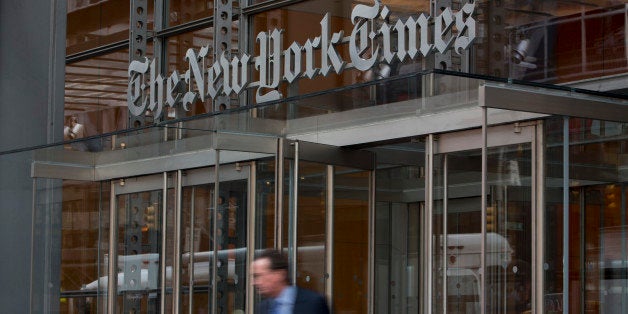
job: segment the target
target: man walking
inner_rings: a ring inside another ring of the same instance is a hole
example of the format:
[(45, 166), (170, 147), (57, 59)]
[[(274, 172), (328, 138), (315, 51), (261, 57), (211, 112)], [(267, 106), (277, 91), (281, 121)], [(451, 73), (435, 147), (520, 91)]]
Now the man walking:
[(252, 265), (253, 283), (257, 290), (266, 299), (259, 304), (257, 313), (264, 314), (290, 314), (294, 313), (303, 314), (328, 314), (329, 310), (325, 298), (316, 292), (290, 285), (288, 273), (289, 265), (286, 256), (275, 250), (266, 250), (256, 257)]

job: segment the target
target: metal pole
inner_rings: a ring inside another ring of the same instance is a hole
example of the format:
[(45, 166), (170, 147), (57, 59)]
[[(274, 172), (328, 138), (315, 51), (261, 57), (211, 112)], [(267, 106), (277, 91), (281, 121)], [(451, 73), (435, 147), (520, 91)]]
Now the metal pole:
[(334, 166), (330, 165), (327, 165), (326, 172), (326, 188), (327, 192), (326, 203), (326, 234), (327, 234), (325, 247), (326, 255), (326, 263), (325, 267), (327, 276), (325, 282), (325, 294), (329, 303), (330, 307), (333, 307), (333, 262), (334, 258), (333, 254), (334, 232), (334, 188)]
[(543, 313), (543, 296), (544, 278), (543, 271), (545, 244), (545, 235), (544, 228), (545, 224), (544, 213), (544, 192), (545, 188), (544, 177), (544, 167), (545, 161), (543, 131), (543, 125), (540, 121), (535, 127), (535, 134), (532, 145), (532, 159), (534, 163), (532, 170), (533, 182), (537, 182), (531, 186), (533, 199), (532, 218), (532, 234), (531, 238), (533, 247), (532, 253), (533, 257), (532, 270), (533, 277), (531, 278), (532, 282), (532, 308), (536, 309), (536, 313)]
[(256, 176), (257, 162), (252, 161), (249, 168), (248, 191), (247, 218), (247, 258), (246, 263), (247, 267), (246, 286), (246, 292), (245, 313), (253, 313), (255, 296), (252, 278), (252, 274), (248, 270), (255, 256), (256, 242), (255, 244), (256, 226), (256, 222), (255, 215), (256, 211), (255, 204), (257, 204), (256, 197), (256, 183), (257, 181)]
[(277, 144), (277, 151), (275, 163), (275, 224), (274, 228), (275, 232), (275, 248), (281, 251), (283, 248), (283, 199), (284, 187), (283, 183), (284, 171), (284, 144), (285, 142), (283, 138), (279, 138)]
[(192, 187), (190, 203), (190, 228), (188, 246), (189, 244), (188, 273), (188, 285), (189, 289), (188, 300), (188, 313), (191, 314), (193, 313), (194, 303), (194, 264), (194, 252), (195, 254), (194, 246), (194, 242), (195, 216), (195, 189), (197, 188)]
[(181, 262), (181, 229), (182, 225), (181, 220), (182, 220), (181, 207), (181, 170), (178, 170), (176, 174), (175, 199), (174, 240), (174, 249), (173, 264), (171, 274), (172, 274), (173, 296), (173, 310), (178, 313), (180, 309), (181, 280), (180, 276)]
[(443, 167), (443, 205), (442, 214), (443, 232), (442, 249), (443, 285), (442, 289), (443, 297), (442, 299), (443, 313), (447, 313), (447, 250), (448, 246), (447, 235), (448, 237), (447, 228), (448, 199), (448, 156), (444, 154)]
[(217, 313), (217, 270), (218, 248), (218, 239), (217, 234), (218, 222), (218, 214), (219, 186), (219, 177), (220, 151), (216, 149), (215, 154), (214, 179), (214, 183), (213, 208), (212, 216), (213, 224), (212, 222), (213, 248), (213, 254), (211, 268), (211, 289), (212, 295), (210, 296), (211, 300), (211, 311), (209, 312)]
[(161, 245), (160, 266), (161, 264), (160, 272), (160, 276), (161, 280), (160, 285), (161, 294), (160, 303), (161, 307), (160, 312), (165, 314), (166, 300), (166, 282), (167, 278), (166, 265), (166, 258), (167, 236), (166, 227), (167, 229), (167, 178), (167, 172), (163, 172), (162, 205), (161, 230)]
[(563, 313), (569, 313), (569, 140), (570, 142), (569, 133), (569, 117), (563, 117), (563, 137), (564, 135), (563, 144)]
[[(368, 313), (370, 314), (375, 313), (375, 306), (374, 302), (375, 292), (374, 286), (375, 282), (375, 246), (376, 240), (375, 236), (376, 228), (375, 203), (375, 197), (376, 181), (375, 170), (371, 170), (369, 173), (369, 189), (368, 206), (369, 210), (368, 221), (369, 237), (368, 246), (369, 254), (372, 258), (368, 258), (368, 275), (369, 281), (368, 288)], [(374, 161), (373, 169), (376, 169), (376, 161)]]
[(425, 286), (426, 284), (425, 295), (426, 313), (432, 313), (433, 311), (432, 297), (433, 293), (433, 261), (434, 257), (433, 248), (433, 171), (434, 139), (434, 134), (429, 134), (427, 138), (426, 147), (426, 187), (425, 191), (426, 215), (426, 239), (425, 244), (426, 258), (426, 275)]
[(482, 175), (481, 194), (481, 232), (482, 236), (481, 247), (481, 258), (480, 262), (481, 270), (481, 282), (480, 307), (482, 312), (486, 312), (486, 296), (487, 292), (486, 275), (486, 220), (487, 194), (487, 118), (487, 108), (482, 106), (482, 144), (481, 153), (482, 157), (481, 164)]
[(297, 239), (298, 232), (297, 228), (298, 218), (298, 194), (299, 172), (299, 142), (297, 141), (293, 143), (294, 147), (294, 165), (293, 178), (294, 182), (293, 191), (293, 205), (292, 228), (292, 241), (293, 245), (291, 255), (292, 258), (291, 277), (293, 285), (296, 285), (297, 267), (297, 250), (298, 246)]
[(115, 187), (114, 181), (112, 179), (110, 189), (110, 210), (109, 223), (110, 227), (109, 234), (109, 249), (107, 270), (108, 274), (107, 297), (107, 312), (110, 314), (116, 313), (116, 307), (117, 295), (116, 291), (117, 287), (117, 264), (118, 256), (117, 252), (118, 234), (118, 214), (116, 206)]

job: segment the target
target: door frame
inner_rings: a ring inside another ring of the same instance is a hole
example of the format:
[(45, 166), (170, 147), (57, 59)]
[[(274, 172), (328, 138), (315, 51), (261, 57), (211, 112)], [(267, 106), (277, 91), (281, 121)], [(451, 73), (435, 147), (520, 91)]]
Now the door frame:
[[(531, 289), (532, 310), (541, 314), (542, 308), (542, 302), (543, 278), (541, 269), (544, 246), (543, 245), (544, 235), (539, 233), (542, 229), (543, 223), (543, 192), (544, 188), (543, 175), (543, 121), (539, 120), (497, 125), (487, 125), (487, 110), (493, 110), (484, 107), (482, 128), (442, 134), (429, 134), (426, 139), (426, 187), (425, 191), (426, 209), (422, 235), (424, 261), (422, 273), (426, 275), (423, 288), (426, 293), (422, 293), (423, 312), (432, 313), (434, 308), (433, 299), (432, 271), (433, 266), (433, 245), (431, 238), (433, 233), (434, 213), (434, 155), (476, 149), (481, 149), (482, 154), (481, 231), (483, 240), (481, 244), (481, 283), (480, 306), (482, 312), (486, 309), (486, 232), (487, 182), (487, 148), (524, 143), (530, 143), (531, 153), (531, 240)], [(447, 295), (447, 286), (445, 281), (442, 288), (442, 294)], [(443, 225), (447, 225), (447, 215), (443, 215)], [(443, 309), (446, 309), (446, 296), (443, 300)], [(444, 239), (448, 232), (444, 226)], [(445, 201), (443, 211), (448, 209)]]
[[(276, 202), (275, 212), (278, 219), (276, 223), (277, 236), (276, 249), (280, 250), (287, 249), (290, 267), (290, 276), (296, 285), (297, 271), (297, 242), (299, 210), (298, 206), (299, 192), (298, 184), (292, 184), (299, 181), (299, 162), (304, 161), (317, 163), (325, 165), (326, 214), (325, 231), (326, 235), (325, 246), (325, 271), (326, 275), (325, 288), (325, 295), (331, 308), (334, 304), (333, 291), (334, 276), (333, 272), (334, 260), (333, 252), (334, 248), (333, 242), (334, 236), (334, 170), (336, 166), (341, 166), (360, 170), (369, 171), (368, 202), (368, 256), (375, 256), (375, 200), (374, 195), (376, 162), (374, 153), (366, 150), (358, 150), (298, 140), (288, 140), (280, 139), (279, 148), (276, 159), (281, 162), (276, 169), (281, 174), (278, 178), (283, 178), (283, 163), (292, 163), (292, 177), (287, 181), (291, 182), (289, 204), (286, 205), (291, 213), (289, 220), (289, 230), (283, 230), (281, 214), (283, 210), (281, 202)], [(374, 277), (374, 260), (369, 257), (367, 267), (368, 271), (367, 276), (369, 283), (367, 287), (367, 303), (368, 313), (373, 313), (374, 305), (374, 289), (372, 281)], [(276, 199), (279, 200), (283, 194), (283, 184), (277, 184), (278, 195)], [(288, 233), (288, 243), (282, 243), (284, 233)], [(283, 179), (279, 179), (275, 182), (284, 182)]]

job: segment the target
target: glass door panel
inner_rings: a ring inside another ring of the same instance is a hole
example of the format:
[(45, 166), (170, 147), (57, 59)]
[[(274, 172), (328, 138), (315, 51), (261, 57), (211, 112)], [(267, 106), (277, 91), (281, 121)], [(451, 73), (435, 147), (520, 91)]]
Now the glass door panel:
[[(211, 304), (210, 299), (211, 291), (210, 286), (212, 278), (212, 271), (210, 254), (213, 250), (213, 223), (212, 214), (214, 207), (213, 203), (215, 190), (214, 185), (209, 183), (190, 186), (183, 185), (182, 190), (182, 210), (183, 218), (182, 253), (182, 284), (183, 288), (182, 303), (182, 311), (187, 312), (192, 305), (192, 312), (207, 312)], [(189, 173), (185, 179), (195, 174)], [(210, 169), (204, 169), (205, 172), (210, 172)]]
[[(232, 313), (245, 310), (246, 290), (247, 237), (248, 181), (250, 169), (248, 165), (219, 165), (219, 181), (217, 189), (215, 182), (215, 167), (185, 170), (182, 182), (182, 237), (182, 310), (186, 312), (192, 307), (192, 312)], [(212, 288), (214, 260), (214, 254), (217, 250), (218, 254), (215, 260), (216, 274), (216, 294), (214, 298)], [(216, 302), (216, 310), (211, 310), (213, 298)], [(214, 206), (215, 193), (217, 193), (218, 206)]]
[(284, 192), (290, 199), (284, 199), (284, 204), (289, 210), (283, 213), (283, 238), (292, 259), (294, 282), (298, 286), (315, 291), (326, 296), (329, 305), (333, 304), (333, 312), (351, 312), (362, 313), (368, 311), (369, 224), (369, 194), (371, 171), (358, 169), (347, 165), (346, 160), (351, 160), (351, 164), (372, 166), (372, 156), (369, 152), (343, 151), (336, 147), (310, 143), (299, 142), (292, 146), (300, 149), (295, 158), (286, 162), (284, 168), (284, 182), (288, 184)]
[[(433, 276), (433, 311), (439, 313), (519, 313), (531, 310), (532, 302), (532, 184), (532, 145), (530, 140), (511, 144), (488, 146), (486, 153), (486, 174), (482, 172), (482, 151), (481, 147), (460, 151), (450, 150), (434, 155), (434, 204), (432, 240), (434, 244), (432, 272)], [(497, 131), (489, 129), (488, 135), (489, 143), (508, 143), (511, 129), (501, 128)], [(486, 234), (482, 233), (482, 210), (482, 191), (486, 191)], [(469, 132), (468, 139), (457, 137), (467, 143), (477, 140), (478, 133)], [(482, 274), (486, 274), (484, 294), (485, 308), (481, 309), (482, 293)], [(436, 145), (443, 147), (454, 147), (444, 141)], [(484, 178), (486, 183), (486, 190), (482, 188)]]
[(370, 171), (358, 170), (339, 166), (334, 168), (333, 191), (333, 211), (332, 215), (333, 225), (332, 229), (333, 239), (332, 243), (333, 249), (333, 286), (332, 291), (335, 313), (368, 313), (368, 293), (369, 229), (369, 210), (368, 212)]
[(296, 267), (297, 273), (295, 281), (298, 286), (316, 291), (325, 294), (325, 281), (328, 276), (325, 266), (326, 258), (326, 241), (327, 187), (327, 167), (322, 164), (300, 161), (299, 165), (297, 235), (297, 256)]
[(422, 287), (420, 278), (424, 278), (421, 272), (421, 250), (423, 246), (421, 240), (422, 213), (424, 213), (425, 187), (425, 143), (418, 141), (404, 143), (392, 144), (372, 149), (377, 153), (377, 162), (375, 196), (376, 201), (375, 216), (375, 282), (374, 286), (375, 296), (375, 313), (418, 313), (420, 309), (419, 295)]
[(434, 224), (434, 256), (433, 267), (435, 285), (434, 298), (434, 307), (437, 312), (442, 312), (445, 305), (447, 313), (480, 313), (480, 272), (481, 210), (481, 154), (479, 150), (473, 150), (438, 155), (434, 157)]
[(167, 232), (162, 224), (163, 205), (163, 175), (158, 175), (140, 178), (129, 178), (119, 181), (115, 186), (115, 201), (118, 219), (117, 224), (118, 231), (117, 272), (117, 289), (118, 301), (116, 305), (118, 311), (125, 313), (158, 313), (161, 307), (160, 291), (162, 259), (165, 250), (162, 246), (161, 237), (162, 232)]
[(531, 145), (527, 143), (513, 145), (490, 148), (487, 153), (488, 175), (488, 189), (486, 215), (486, 235), (487, 313), (519, 313), (531, 310), (532, 300), (532, 201)]
[(89, 182), (69, 180), (64, 180), (61, 225), (61, 238), (60, 303), (60, 312), (106, 312), (107, 298), (106, 293), (107, 289), (106, 280), (108, 257), (108, 246), (101, 244), (109, 237), (110, 188), (111, 184), (107, 182)]

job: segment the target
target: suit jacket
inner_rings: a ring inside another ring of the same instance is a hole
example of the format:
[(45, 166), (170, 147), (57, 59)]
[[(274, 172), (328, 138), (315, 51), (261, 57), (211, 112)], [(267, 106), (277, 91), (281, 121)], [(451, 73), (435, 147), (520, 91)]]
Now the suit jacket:
[[(298, 314), (329, 314), (329, 309), (325, 297), (313, 291), (306, 289), (297, 287), (297, 291), (294, 305), (293, 309), (293, 313)], [(257, 313), (262, 314), (268, 314), (270, 311), (270, 299), (266, 299), (259, 304)]]

